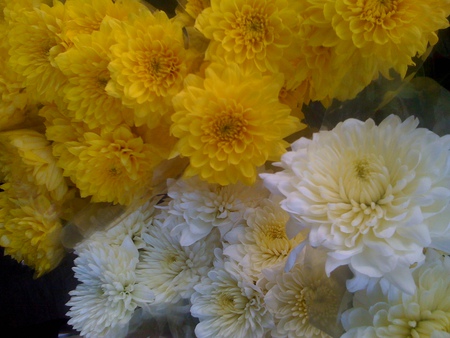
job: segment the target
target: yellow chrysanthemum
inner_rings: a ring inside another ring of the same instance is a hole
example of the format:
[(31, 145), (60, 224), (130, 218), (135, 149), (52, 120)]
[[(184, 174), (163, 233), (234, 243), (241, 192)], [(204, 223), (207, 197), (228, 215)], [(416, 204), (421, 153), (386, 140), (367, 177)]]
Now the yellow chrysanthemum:
[(383, 75), (389, 76), (389, 69), (393, 68), (397, 72), (404, 78), (408, 66), (415, 64), (412, 59), (416, 55), (424, 55), (429, 45), (434, 45), (438, 40), (436, 30), (447, 28), (449, 24), (447, 18), (449, 14), (448, 6), (444, 6), (442, 0), (432, 0), (428, 1), (416, 0), (338, 0), (336, 1), (327, 1), (324, 7), (324, 12), (326, 17), (335, 30), (337, 35), (344, 41), (350, 41), (359, 49), (361, 54), (375, 64)]
[(179, 3), (183, 9), (191, 18), (196, 19), (200, 13), (211, 5), (211, 0), (180, 0)]
[[(8, 131), (0, 133), (0, 146), (2, 151), (0, 153), (0, 169), (3, 181), (13, 185), (27, 185), (36, 186), (36, 190), (41, 193), (48, 193), (51, 198), (57, 201), (61, 201), (69, 190), (62, 174), (62, 170), (58, 168), (56, 159), (53, 155), (49, 141), (41, 134), (35, 131), (22, 129), (20, 130)], [(24, 190), (23, 197), (27, 196), (27, 192)]]
[(154, 168), (162, 159), (155, 153), (150, 145), (145, 143), (141, 138), (133, 134), (127, 126), (122, 125), (111, 131), (103, 130), (99, 133), (91, 132), (84, 133), (84, 140), (80, 142), (73, 142), (67, 145), (67, 151), (74, 156), (68, 157), (60, 156), (58, 163), (64, 170), (64, 175), (69, 176), (78, 188), (82, 197), (92, 196), (92, 202), (110, 202), (128, 205), (136, 199), (141, 197), (151, 188), (152, 172)]
[(9, 64), (12, 69), (25, 78), (25, 84), (29, 95), (37, 100), (44, 102), (51, 102), (61, 96), (61, 91), (66, 81), (65, 77), (62, 73), (56, 66), (54, 59), (58, 54), (65, 51), (68, 46), (66, 42), (61, 38), (64, 24), (64, 5), (56, 1), (53, 7), (42, 5), (34, 10), (24, 11), (20, 8), (13, 8), (21, 11), (17, 22), (10, 22), (10, 28), (8, 37), (10, 46), (9, 52), (10, 56)]
[(27, 265), (35, 270), (35, 277), (37, 278), (50, 271), (58, 265), (65, 254), (65, 251), (60, 240), (60, 235), (62, 227), (57, 210), (49, 197), (44, 194), (39, 195), (36, 199), (31, 198), (12, 201), (8, 197), (5, 192), (0, 192), (0, 206), (3, 210), (0, 216), (0, 222), (3, 226), (0, 229), (0, 245), (5, 248), (5, 254), (10, 256), (19, 262), (23, 262)]
[(189, 157), (190, 165), (184, 173), (188, 176), (198, 175), (209, 182), (225, 185), (239, 181), (252, 185), (257, 176), (257, 167), (261, 166), (268, 160), (278, 160), (289, 144), (282, 139), (303, 127), (297, 118), (290, 116), (290, 107), (279, 103), (278, 96), (284, 81), (282, 76), (264, 76), (258, 72), (252, 72), (245, 75), (235, 63), (226, 68), (219, 64), (213, 64), (206, 69), (206, 76), (204, 80), (196, 75), (189, 75), (185, 81), (185, 89), (173, 99), (176, 112), (172, 117), (173, 123), (171, 131), (179, 140), (174, 149), (183, 156)]
[(150, 127), (156, 126), (162, 115), (172, 109), (171, 98), (182, 89), (183, 80), (190, 70), (191, 63), (197, 54), (191, 50), (185, 50), (184, 45), (184, 40), (181, 26), (169, 20), (164, 12), (158, 11), (153, 14), (148, 11), (129, 22), (125, 22), (120, 29), (115, 29), (117, 43), (111, 47), (112, 55), (112, 60), (109, 66), (112, 79), (106, 87), (108, 93), (121, 98), (123, 103), (127, 106), (135, 109), (135, 122), (137, 126), (146, 124)]
[(67, 17), (66, 29), (65, 32), (70, 39), (79, 34), (90, 34), (95, 31), (99, 31), (103, 18), (108, 17), (113, 18), (121, 21), (126, 20), (130, 14), (137, 14), (143, 11), (149, 11), (139, 0), (122, 0), (118, 1), (104, 0), (98, 0), (94, 1), (90, 0), (66, 0), (65, 5)]
[(95, 128), (101, 125), (106, 125), (115, 126), (127, 122), (131, 124), (133, 121), (133, 111), (129, 108), (123, 106), (121, 100), (108, 94), (105, 89), (110, 77), (108, 66), (110, 61), (109, 54), (109, 48), (115, 41), (109, 25), (103, 24), (101, 31), (96, 31), (89, 35), (85, 34), (78, 35), (73, 38), (74, 46), (64, 53), (59, 54), (55, 59), (59, 69), (68, 77), (68, 83), (64, 90), (64, 97), (67, 103), (67, 108), (74, 112), (74, 118), (78, 121), (84, 121), (91, 128)]
[(227, 63), (235, 62), (246, 67), (255, 68), (263, 72), (267, 70), (274, 72), (278, 71), (279, 64), (283, 62), (283, 52), (291, 45), (293, 33), (298, 29), (299, 22), (296, 7), (293, 6), (294, 2), (286, 0), (241, 0), (229, 1), (211, 0), (211, 7), (204, 9), (197, 18), (195, 27), (201, 31), (211, 42), (207, 52), (207, 58), (213, 61), (223, 60)]

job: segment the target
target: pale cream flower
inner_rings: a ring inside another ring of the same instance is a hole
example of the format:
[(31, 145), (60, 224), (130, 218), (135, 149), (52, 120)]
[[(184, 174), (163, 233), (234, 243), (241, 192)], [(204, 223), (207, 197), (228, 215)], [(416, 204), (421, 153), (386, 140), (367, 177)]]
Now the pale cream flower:
[(347, 331), (341, 338), (362, 337), (432, 337), (448, 337), (450, 332), (450, 257), (441, 255), (433, 250), (428, 250), (426, 260), (423, 265), (415, 269), (412, 274), (417, 288), (415, 293), (411, 295), (405, 293), (395, 288), (383, 291), (380, 285), (369, 290), (357, 292), (354, 299), (354, 308), (344, 312), (342, 319), (343, 324)]
[(219, 257), (215, 262), (214, 267), (202, 281), (195, 286), (195, 292), (191, 298), (192, 305), (191, 314), (200, 320), (195, 329), (195, 333), (198, 338), (213, 337), (226, 337), (243, 338), (264, 337), (273, 325), (273, 320), (264, 303), (264, 296), (261, 289), (245, 274), (235, 261), (223, 261), (217, 251)]
[(125, 336), (128, 324), (137, 306), (145, 306), (153, 302), (154, 296), (150, 289), (145, 285), (137, 281), (135, 268), (139, 260), (139, 252), (128, 236), (120, 246), (114, 245), (100, 241), (92, 241), (80, 247), (81, 251), (77, 251), (78, 256), (75, 260), (75, 277), (80, 283), (70, 294), (71, 298), (67, 304), (70, 308), (67, 314), (70, 318), (69, 323), (85, 337)]
[(171, 231), (175, 234), (180, 234), (180, 241), (181, 245), (190, 245), (203, 238), (209, 234), (213, 228), (217, 228), (220, 232), (222, 238), (234, 227), (242, 223), (244, 214), (247, 209), (256, 206), (260, 200), (267, 196), (269, 192), (262, 186), (262, 181), (258, 181), (255, 185), (249, 186), (239, 183), (227, 186), (221, 186), (218, 184), (210, 184), (201, 180), (197, 177), (177, 180), (168, 180), (168, 195), (171, 199), (167, 207), (168, 215), (165, 225), (174, 223), (172, 218), (174, 217), (180, 221)]
[(214, 248), (220, 244), (218, 235), (215, 231), (201, 241), (199, 241), (189, 246), (181, 246), (179, 236), (171, 235), (171, 226), (162, 227), (163, 220), (167, 218), (168, 214), (164, 211), (154, 217), (152, 222), (148, 224), (146, 231), (142, 236), (145, 242), (146, 246), (142, 249), (138, 269), (139, 279), (149, 287), (155, 294), (155, 305), (165, 303), (170, 304), (174, 304), (183, 299), (189, 299), (194, 291), (193, 287), (200, 282), (201, 278), (206, 275), (213, 265), (214, 252)]
[(286, 225), (289, 219), (289, 214), (279, 206), (278, 200), (264, 199), (258, 207), (249, 209), (245, 215), (246, 223), (232, 230), (234, 237), (238, 239), (238, 243), (227, 246), (224, 250), (224, 254), (231, 257), (240, 263), (247, 274), (256, 281), (261, 277), (263, 269), (271, 267), (277, 264), (285, 262), (291, 250), (297, 246), (300, 242), (306, 238), (305, 233), (300, 233), (290, 240), (286, 233)]
[(266, 184), (272, 191), (286, 196), (281, 206), (298, 221), (297, 232), (306, 227), (310, 229), (309, 239), (312, 246), (323, 246), (329, 250), (326, 268), (328, 274), (339, 266), (348, 264), (357, 277), (352, 285), (352, 291), (366, 287), (368, 279), (384, 277), (410, 293), (414, 292), (414, 285), (408, 271), (410, 265), (424, 260), (423, 249), (430, 246), (449, 252), (450, 230), (449, 224), (450, 214), (450, 136), (440, 137), (427, 129), (417, 128), (419, 121), (411, 117), (403, 122), (396, 116), (390, 115), (377, 126), (371, 118), (365, 122), (349, 119), (339, 124), (331, 131), (323, 131), (315, 134), (312, 139), (301, 139), (293, 143), (292, 150), (283, 156), (280, 165), (284, 170), (274, 174), (262, 174)]

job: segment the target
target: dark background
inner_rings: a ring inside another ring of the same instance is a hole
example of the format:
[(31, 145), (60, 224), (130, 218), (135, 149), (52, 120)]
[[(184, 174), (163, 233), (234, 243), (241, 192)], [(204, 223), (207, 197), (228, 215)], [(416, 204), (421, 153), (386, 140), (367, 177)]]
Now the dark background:
[[(39, 336), (44, 337), (58, 337), (58, 333), (74, 333), (67, 324), (67, 318), (65, 314), (68, 309), (65, 304), (69, 299), (69, 291), (74, 289), (76, 285), (72, 270), (74, 255), (69, 253), (59, 266), (53, 271), (38, 279), (33, 279), (33, 270), (3, 255), (3, 249), (0, 247), (0, 323), (2, 331), (1, 336), (5, 338), (14, 338)], [(440, 41), (422, 67), (418, 72), (418, 76), (427, 76), (434, 79), (450, 91), (450, 29), (439, 32)], [(173, 16), (176, 1), (160, 0), (147, 1), (159, 8), (164, 10)]]

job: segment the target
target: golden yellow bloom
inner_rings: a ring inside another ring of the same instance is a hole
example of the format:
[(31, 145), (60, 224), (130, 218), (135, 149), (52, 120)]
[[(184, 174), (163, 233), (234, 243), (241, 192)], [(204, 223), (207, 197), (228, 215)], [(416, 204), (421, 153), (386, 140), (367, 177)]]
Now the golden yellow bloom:
[(185, 89), (173, 99), (176, 112), (172, 117), (173, 123), (171, 131), (179, 140), (175, 147), (176, 152), (190, 158), (190, 165), (185, 172), (187, 176), (198, 175), (209, 182), (225, 185), (239, 181), (252, 185), (257, 176), (257, 167), (261, 166), (268, 160), (277, 161), (288, 145), (283, 138), (304, 127), (297, 118), (289, 116), (291, 109), (279, 102), (278, 96), (284, 81), (282, 76), (264, 76), (258, 72), (244, 73), (235, 63), (226, 68), (219, 64), (212, 64), (206, 70), (205, 80), (195, 75), (189, 75), (185, 81)]
[(60, 240), (60, 235), (62, 227), (61, 223), (59, 219), (57, 209), (48, 196), (43, 193), (34, 199), (30, 198), (17, 200), (12, 201), (6, 194), (6, 192), (0, 192), (0, 207), (3, 211), (0, 214), (0, 223), (4, 225), (0, 229), (0, 245), (5, 248), (5, 254), (9, 255), (19, 262), (23, 262), (27, 265), (35, 270), (35, 278), (39, 277), (55, 268), (64, 256), (65, 252)]
[(64, 170), (64, 175), (69, 176), (79, 189), (82, 197), (92, 196), (92, 202), (110, 202), (128, 205), (136, 199), (141, 197), (151, 188), (152, 172), (154, 168), (162, 159), (153, 151), (152, 146), (143, 142), (142, 138), (133, 134), (127, 126), (122, 125), (111, 131), (103, 129), (100, 133), (90, 132), (84, 133), (82, 142), (73, 142), (67, 145), (67, 152), (74, 156), (60, 157), (58, 163)]
[(185, 11), (194, 19), (196, 19), (200, 13), (211, 5), (211, 0), (185, 0), (183, 1), (179, 1), (179, 2)]
[(29, 95), (35, 99), (44, 102), (50, 102), (57, 99), (62, 94), (61, 92), (66, 80), (65, 77), (56, 66), (54, 59), (58, 54), (65, 51), (68, 46), (66, 42), (61, 38), (64, 22), (64, 5), (56, 1), (53, 7), (42, 5), (32, 11), (24, 11), (21, 8), (13, 7), (18, 10), (22, 10), (17, 18), (17, 22), (10, 22), (10, 29), (8, 38), (10, 46), (9, 52), (10, 56), (9, 64), (11, 68), (25, 78), (25, 84)]
[(140, 12), (149, 10), (138, 0), (122, 0), (118, 1), (104, 0), (66, 0), (65, 5), (67, 17), (66, 30), (67, 36), (71, 38), (79, 34), (89, 34), (100, 29), (102, 20), (107, 16), (119, 20), (126, 20), (130, 14), (137, 14)]
[(408, 66), (415, 64), (412, 59), (416, 55), (421, 55), (425, 53), (429, 44), (434, 45), (438, 40), (435, 31), (448, 27), (448, 5), (444, 6), (442, 0), (432, 0), (428, 1), (416, 0), (338, 0), (333, 2), (329, 1), (324, 5), (324, 12), (326, 17), (335, 30), (337, 35), (343, 40), (352, 42), (360, 51), (363, 56), (376, 64), (382, 74), (388, 76), (389, 69), (393, 68), (397, 72), (404, 78)]
[(197, 18), (195, 27), (199, 29), (205, 36), (211, 40), (206, 57), (213, 61), (223, 60), (227, 63), (235, 62), (245, 67), (256, 68), (263, 73), (267, 70), (274, 72), (278, 71), (279, 64), (284, 62), (283, 53), (291, 44), (293, 35), (299, 24), (297, 12), (292, 1), (284, 0), (239, 0), (229, 1), (211, 0), (211, 7), (205, 9)]
[[(19, 130), (0, 132), (0, 145), (2, 150), (0, 153), (0, 165), (4, 182), (14, 185), (36, 186), (36, 191), (43, 193), (48, 193), (51, 198), (57, 201), (61, 201), (67, 192), (68, 188), (60, 168), (58, 168), (56, 158), (53, 156), (51, 147), (49, 142), (44, 135), (32, 130)], [(24, 191), (22, 197), (27, 196), (29, 192)]]
[(112, 79), (105, 88), (110, 94), (121, 98), (123, 103), (127, 106), (135, 109), (135, 122), (138, 126), (146, 124), (150, 127), (156, 126), (163, 114), (172, 110), (171, 98), (182, 89), (183, 80), (190, 70), (190, 65), (196, 55), (194, 51), (184, 49), (184, 40), (181, 26), (170, 21), (164, 12), (158, 11), (153, 14), (148, 11), (129, 22), (124, 22), (121, 29), (115, 29), (117, 43), (111, 47), (112, 55), (112, 60), (109, 66)]
[(109, 54), (109, 48), (115, 41), (109, 25), (103, 23), (101, 31), (94, 31), (91, 35), (84, 34), (78, 35), (73, 38), (74, 45), (67, 51), (58, 55), (55, 60), (59, 68), (68, 78), (68, 82), (64, 90), (64, 97), (67, 103), (67, 108), (74, 112), (74, 116), (75, 120), (85, 122), (91, 128), (95, 128), (101, 125), (106, 125), (115, 126), (127, 122), (131, 124), (133, 121), (133, 111), (129, 108), (123, 106), (121, 100), (108, 94), (105, 89), (110, 77), (108, 66), (110, 61)]

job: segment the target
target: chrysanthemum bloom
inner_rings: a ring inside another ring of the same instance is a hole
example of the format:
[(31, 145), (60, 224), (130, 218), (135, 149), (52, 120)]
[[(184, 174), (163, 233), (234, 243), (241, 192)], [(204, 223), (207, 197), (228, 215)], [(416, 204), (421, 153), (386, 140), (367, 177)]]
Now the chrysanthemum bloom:
[[(85, 243), (90, 243), (90, 241), (107, 242), (113, 245), (120, 245), (127, 237), (131, 239), (138, 250), (145, 248), (146, 244), (143, 239), (143, 235), (149, 223), (151, 223), (154, 212), (153, 204), (154, 200), (150, 199), (135, 209), (134, 205), (125, 210), (114, 207), (108, 210), (108, 208), (98, 210), (95, 214), (89, 216), (90, 223), (86, 229), (86, 224), (75, 224), (84, 228), (83, 236), (89, 237), (89, 241), (85, 241)], [(77, 249), (80, 250), (84, 244), (79, 242)], [(113, 217), (111, 224), (105, 223), (112, 218)]]
[(173, 234), (180, 234), (180, 242), (182, 246), (190, 245), (200, 240), (206, 236), (215, 228), (219, 229), (222, 240), (232, 228), (244, 223), (244, 215), (247, 210), (251, 208), (256, 207), (263, 198), (268, 196), (269, 191), (262, 186), (262, 181), (260, 180), (252, 186), (246, 186), (242, 184), (230, 185), (225, 187), (215, 184), (209, 184), (195, 176), (191, 178), (175, 180), (168, 180), (168, 196), (171, 198), (166, 208), (168, 214), (164, 223), (166, 227), (174, 223)]
[[(283, 63), (282, 68), (290, 66), (291, 70), (287, 69), (282, 71), (295, 83), (296, 87), (301, 86), (303, 93), (303, 100), (306, 104), (310, 101), (320, 101), (326, 106), (330, 104), (333, 99), (345, 100), (352, 99), (374, 79), (378, 76), (378, 72), (374, 65), (364, 60), (351, 41), (344, 41), (337, 35), (329, 21), (326, 17), (324, 11), (326, 0), (309, 0), (300, 2), (298, 11), (301, 23), (297, 34), (293, 36), (295, 48), (289, 48), (291, 63)], [(342, 87), (342, 83), (347, 84)]]
[(438, 0), (427, 1), (413, 0), (359, 1), (355, 0), (339, 0), (337, 1), (324, 3), (324, 12), (326, 17), (338, 36), (345, 41), (351, 41), (368, 62), (373, 63), (383, 75), (388, 76), (391, 68), (404, 77), (408, 66), (415, 64), (412, 57), (424, 55), (429, 45), (434, 45), (438, 40), (436, 30), (447, 28), (449, 24), (447, 18), (449, 14), (448, 7), (442, 4), (446, 1)]
[(91, 241), (80, 246), (80, 250), (76, 252), (78, 256), (75, 260), (75, 278), (80, 282), (75, 289), (69, 293), (71, 298), (67, 304), (70, 308), (67, 314), (70, 318), (69, 323), (85, 337), (117, 337), (126, 336), (129, 322), (136, 308), (140, 306), (147, 306), (153, 302), (154, 296), (150, 289), (142, 283), (138, 282), (135, 270), (139, 260), (139, 252), (128, 236), (120, 246), (101, 241)]
[(180, 2), (184, 8), (187, 13), (194, 19), (196, 19), (199, 14), (205, 9), (211, 6), (211, 1), (209, 0), (185, 0)]
[[(45, 130), (45, 134), (47, 139), (52, 142), (53, 154), (58, 158), (69, 151), (66, 149), (73, 147), (80, 147), (80, 142), (82, 142), (84, 133), (90, 131), (100, 133), (100, 128), (92, 129), (87, 126), (87, 124), (82, 121), (76, 121), (74, 112), (67, 109), (65, 105), (48, 104), (41, 107), (38, 114), (44, 118)], [(70, 156), (74, 157), (74, 154), (70, 153)]]
[[(3, 182), (15, 185), (19, 185), (34, 186), (36, 193), (48, 193), (51, 198), (58, 202), (63, 200), (68, 190), (67, 184), (63, 176), (63, 172), (57, 165), (57, 159), (53, 156), (50, 142), (41, 134), (32, 130), (19, 129), (21, 130), (6, 131), (0, 133), (0, 146), (2, 151), (0, 153), (0, 171)], [(25, 190), (20, 197), (27, 197), (28, 193)]]
[(108, 82), (111, 79), (108, 65), (110, 61), (109, 53), (109, 48), (115, 41), (114, 37), (111, 32), (111, 28), (106, 22), (100, 31), (95, 31), (89, 35), (85, 34), (79, 35), (73, 38), (74, 45), (67, 51), (58, 55), (55, 59), (56, 63), (63, 74), (67, 76), (68, 82), (64, 90), (64, 99), (66, 100), (68, 109), (74, 112), (74, 118), (78, 121), (84, 121), (91, 128), (95, 128), (102, 125), (116, 126), (122, 123), (127, 123), (131, 125), (133, 122), (133, 110), (124, 106), (121, 100), (108, 94), (105, 89)]
[(140, 261), (137, 268), (140, 280), (148, 286), (155, 294), (155, 304), (171, 303), (174, 304), (178, 302), (182, 299), (189, 299), (194, 291), (193, 287), (199, 283), (202, 277), (206, 276), (213, 266), (214, 250), (220, 243), (218, 233), (214, 232), (207, 236), (203, 241), (199, 241), (191, 246), (181, 246), (179, 236), (175, 235), (171, 235), (171, 226), (162, 227), (162, 223), (168, 214), (164, 211), (160, 214), (155, 216), (152, 223), (148, 224), (147, 231), (142, 235), (146, 245), (141, 252)]
[(195, 75), (190, 75), (186, 78), (184, 90), (173, 99), (176, 112), (172, 117), (173, 123), (171, 132), (180, 139), (175, 148), (175, 152), (190, 159), (190, 165), (185, 172), (186, 176), (198, 175), (207, 182), (225, 185), (240, 181), (246, 184), (253, 184), (257, 176), (257, 168), (262, 166), (267, 161), (278, 160), (289, 144), (282, 139), (304, 127), (297, 118), (290, 116), (291, 109), (279, 102), (278, 96), (283, 84), (283, 76), (264, 76), (259, 72), (244, 72), (235, 64), (225, 67), (219, 64), (212, 64), (206, 70), (205, 80)]
[(344, 327), (347, 331), (342, 338), (361, 337), (373, 338), (378, 337), (448, 337), (450, 330), (450, 300), (448, 296), (450, 292), (450, 257), (441, 255), (433, 250), (428, 250), (425, 263), (412, 273), (417, 288), (415, 293), (411, 295), (404, 293), (397, 289), (393, 289), (383, 292), (380, 286), (366, 290), (357, 292), (354, 297), (354, 307), (343, 314), (342, 319)]
[(190, 70), (191, 65), (197, 54), (189, 49), (185, 50), (182, 26), (169, 20), (164, 12), (158, 11), (153, 14), (149, 10), (131, 20), (124, 22), (115, 31), (117, 43), (111, 47), (112, 60), (109, 66), (112, 79), (108, 84), (106, 88), (109, 94), (119, 97), (125, 105), (135, 110), (135, 122), (137, 126), (146, 124), (150, 127), (156, 126), (162, 115), (172, 110), (171, 98), (182, 89), (184, 79)]
[[(2, 210), (0, 222), (0, 245), (5, 248), (5, 254), (10, 256), (19, 262), (23, 262), (28, 266), (35, 270), (34, 278), (37, 278), (52, 270), (58, 265), (65, 254), (60, 238), (62, 226), (59, 215), (60, 211), (48, 194), (41, 194), (35, 198), (12, 199), (7, 192), (2, 191), (0, 196)], [(4, 204), (6, 197), (8, 204)]]
[(68, 151), (75, 156), (60, 157), (57, 164), (64, 169), (64, 176), (69, 176), (79, 189), (82, 197), (92, 196), (92, 202), (110, 202), (128, 205), (134, 200), (143, 196), (151, 188), (152, 174), (153, 169), (162, 159), (153, 151), (151, 146), (143, 142), (142, 138), (134, 135), (127, 126), (122, 125), (112, 130), (101, 130), (101, 132), (84, 132), (82, 141), (69, 145)]
[(245, 216), (246, 223), (233, 230), (233, 236), (238, 237), (239, 243), (233, 244), (225, 248), (224, 253), (240, 263), (243, 267), (244, 272), (256, 281), (262, 277), (262, 270), (284, 262), (287, 258), (292, 249), (296, 247), (305, 237), (304, 233), (299, 233), (296, 237), (289, 239), (286, 233), (286, 225), (289, 219), (289, 214), (280, 207), (278, 201), (274, 201), (266, 199), (256, 208), (249, 209)]
[(123, 20), (127, 20), (129, 15), (138, 14), (143, 11), (148, 11), (147, 7), (144, 4), (137, 0), (122, 0), (118, 1), (104, 0), (98, 0), (94, 1), (88, 0), (65, 0), (65, 8), (67, 17), (65, 25), (65, 34), (71, 38), (80, 34), (89, 34), (99, 30), (103, 19), (107, 16), (121, 21)]
[(224, 60), (226, 64), (237, 63), (245, 68), (256, 69), (262, 72), (277, 72), (280, 63), (285, 62), (283, 57), (284, 50), (290, 46), (294, 32), (298, 29), (299, 20), (294, 2), (286, 0), (244, 0), (226, 1), (212, 0), (211, 5), (198, 15), (195, 26), (211, 41), (205, 58), (214, 61)]
[(58, 68), (55, 63), (54, 59), (59, 53), (63, 52), (69, 47), (62, 34), (64, 27), (64, 5), (60, 2), (56, 2), (52, 7), (43, 4), (38, 8), (28, 11), (18, 8), (21, 12), (17, 22), (11, 22), (8, 38), (10, 46), (9, 52), (10, 56), (9, 64), (11, 68), (25, 78), (25, 84), (29, 95), (35, 99), (44, 102), (50, 102), (57, 99), (62, 95), (61, 91), (67, 79)]
[(262, 174), (266, 185), (274, 192), (284, 195), (281, 206), (297, 220), (298, 232), (305, 227), (310, 229), (309, 240), (313, 246), (325, 246), (329, 251), (326, 269), (328, 274), (339, 266), (348, 264), (356, 276), (356, 282), (352, 284), (352, 290), (364, 288), (368, 278), (386, 278), (409, 292), (415, 290), (410, 275), (409, 266), (424, 259), (422, 251), (427, 246), (449, 251), (450, 231), (448, 220), (450, 216), (450, 161), (449, 157), (450, 137), (440, 137), (425, 128), (416, 128), (419, 121), (411, 117), (403, 122), (392, 114), (377, 126), (371, 118), (365, 122), (349, 119), (337, 125), (333, 130), (316, 133), (312, 140), (301, 139), (292, 144), (292, 151), (284, 155), (279, 166), (285, 170), (274, 174)]
[(260, 338), (264, 337), (273, 325), (273, 320), (264, 303), (264, 296), (260, 288), (246, 275), (242, 271), (235, 261), (222, 261), (219, 256), (214, 265), (214, 269), (209, 272), (207, 277), (203, 278), (201, 282), (195, 286), (195, 292), (191, 298), (192, 305), (191, 314), (200, 320), (195, 329), (195, 335), (200, 338), (213, 337)]
[(314, 326), (311, 322), (312, 317), (320, 317), (325, 321), (329, 321), (334, 324), (340, 303), (340, 291), (343, 286), (337, 285), (337, 280), (328, 278), (324, 271), (317, 268), (306, 267), (303, 265), (304, 261), (302, 256), (287, 273), (284, 270), (284, 264), (272, 267), (264, 271), (264, 275), (268, 280), (266, 287), (269, 289), (264, 299), (267, 309), (274, 315), (275, 327), (272, 331), (272, 337), (286, 337), (290, 338), (301, 337), (329, 338), (330, 336), (325, 332)]

